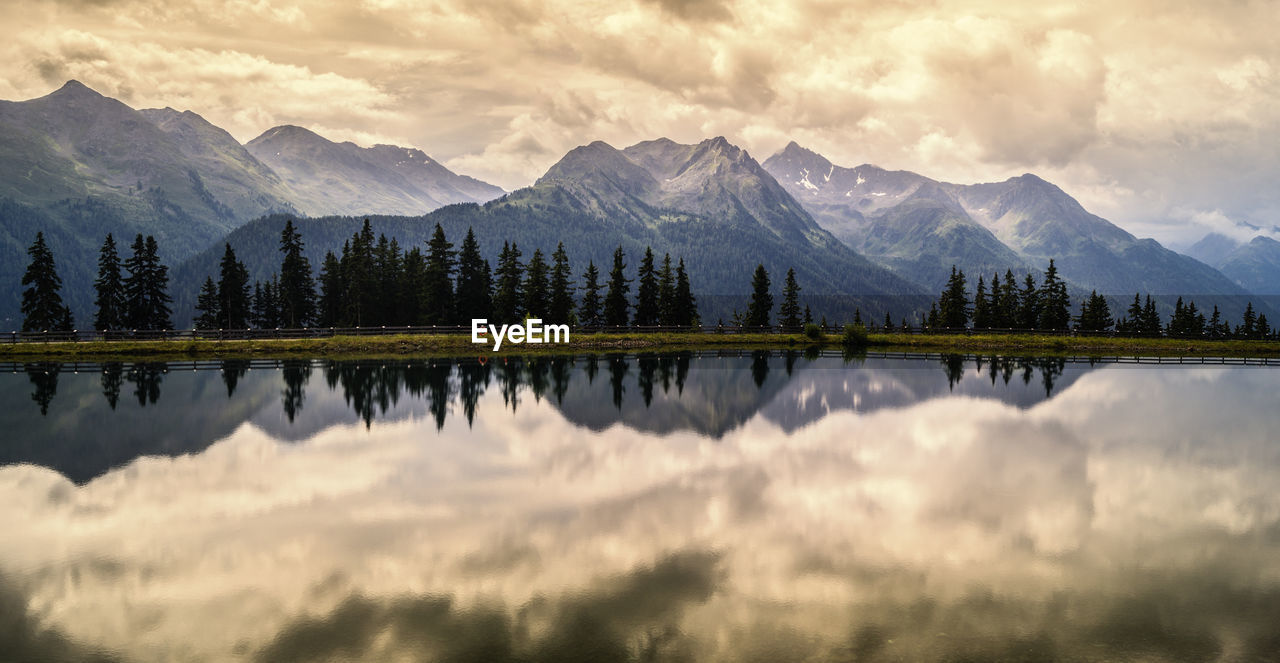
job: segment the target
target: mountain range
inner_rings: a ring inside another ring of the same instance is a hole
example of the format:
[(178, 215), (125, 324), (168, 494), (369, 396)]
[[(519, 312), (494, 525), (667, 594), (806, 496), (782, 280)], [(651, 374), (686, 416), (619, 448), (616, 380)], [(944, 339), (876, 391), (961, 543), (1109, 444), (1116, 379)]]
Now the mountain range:
[[(685, 261), (706, 323), (713, 323), (745, 305), (754, 266), (763, 263), (781, 286), (782, 275), (792, 267), (806, 295), (831, 297), (826, 313), (852, 316), (855, 310), (894, 310), (900, 316), (927, 306), (927, 292), (913, 282), (859, 255), (821, 227), (747, 152), (719, 137), (686, 146), (669, 140), (646, 141), (622, 150), (598, 141), (571, 150), (533, 184), (483, 204), (450, 205), (420, 217), (369, 216), (374, 232), (396, 239), (402, 247), (422, 246), (438, 223), (455, 245), (473, 228), (484, 256), (495, 257), (505, 241), (516, 242), (526, 261), (535, 249), (549, 255), (562, 241), (577, 274), (591, 261), (606, 275), (615, 247), (624, 248), (632, 275), (646, 247)], [(284, 219), (276, 215), (256, 220), (232, 232), (227, 239), (255, 278), (267, 278), (280, 262), (274, 248)], [(300, 220), (297, 225), (305, 239), (312, 264), (318, 264), (327, 250), (336, 252), (362, 226), (363, 218), (333, 216)], [(186, 284), (182, 303), (192, 302), (196, 285), (215, 271), (223, 249), (214, 245), (178, 269), (179, 281)]]
[(335, 143), (301, 127), (281, 126), (270, 129), (245, 145), (247, 151), (279, 175), (292, 190), (294, 203), (300, 212), (312, 216), (331, 214), (355, 215), (368, 214), (419, 215), (448, 204), (491, 200), (503, 194), (503, 189), (470, 177), (455, 174), (420, 150), (381, 144), (364, 149), (350, 142)]
[[(98, 248), (107, 232), (114, 233), (123, 253), (136, 233), (156, 235), (164, 259), (172, 265), (191, 256), (251, 219), (274, 213), (305, 214), (345, 213), (355, 209), (368, 213), (422, 214), (446, 204), (481, 201), (501, 195), (502, 189), (452, 173), (417, 150), (383, 146), (365, 149), (350, 143), (335, 144), (305, 130), (287, 127), (274, 128), (246, 146), (195, 113), (164, 109), (136, 110), (72, 80), (45, 97), (20, 102), (0, 101), (0, 326), (14, 326), (19, 319), (20, 281), (36, 229), (45, 232), (65, 284), (64, 296), (81, 322), (89, 321)], [(254, 151), (269, 155), (260, 160)]]
[(1211, 233), (1186, 250), (1189, 255), (1217, 269), (1240, 286), (1250, 292), (1266, 295), (1280, 295), (1280, 242), (1265, 235), (1256, 236), (1246, 243), (1239, 242), (1219, 233)]
[(964, 185), (941, 182), (908, 171), (888, 171), (870, 164), (846, 169), (793, 142), (764, 162), (764, 167), (824, 225), (854, 249), (936, 291), (945, 284), (952, 264), (964, 270), (970, 278), (1011, 268), (1016, 271), (1043, 270), (1052, 258), (1063, 277), (1082, 291), (1094, 290), (1117, 297), (1137, 292), (1162, 295), (1245, 296), (1244, 288), (1203, 263), (1167, 249), (1153, 239), (1140, 239), (1104, 219), (1090, 213), (1058, 187), (1030, 173), (1001, 182)]
[(1275, 289), (1276, 242), (1234, 246), (1203, 262), (1138, 238), (1087, 210), (1059, 188), (1030, 173), (995, 183), (960, 185), (869, 165), (845, 168), (793, 142), (762, 163), (721, 136), (686, 145), (662, 137), (620, 149), (599, 141), (572, 149), (532, 185), (510, 193), (449, 170), (420, 150), (386, 145), (367, 147), (330, 141), (300, 126), (276, 126), (244, 145), (195, 113), (167, 109), (135, 110), (73, 81), (46, 97), (22, 102), (0, 102), (0, 319), (16, 325), (24, 252), (37, 229), (44, 231), (58, 260), (66, 297), (81, 322), (90, 314), (97, 248), (108, 231), (126, 248), (134, 233), (155, 234), (173, 271), (178, 324), (185, 324), (198, 283), (215, 271), (223, 240), (231, 242), (256, 278), (268, 278), (279, 261), (274, 248), (285, 216), (297, 219), (314, 266), (357, 231), (364, 218), (405, 247), (422, 244), (438, 222), (455, 244), (472, 227), (491, 261), (505, 240), (517, 242), (527, 258), (535, 248), (549, 253), (562, 240), (579, 274), (589, 259), (604, 270), (615, 246), (626, 249), (632, 269), (646, 246), (685, 259), (709, 323), (745, 302), (752, 266), (764, 263), (779, 289), (784, 271), (794, 267), (805, 296), (822, 312), (843, 318), (857, 308), (877, 317), (886, 309), (898, 317), (925, 309), (956, 264), (971, 278), (1003, 271), (1038, 274), (1052, 257), (1076, 294), (1094, 289), (1121, 301), (1138, 292), (1211, 298), (1227, 311), (1241, 309), (1249, 294)]

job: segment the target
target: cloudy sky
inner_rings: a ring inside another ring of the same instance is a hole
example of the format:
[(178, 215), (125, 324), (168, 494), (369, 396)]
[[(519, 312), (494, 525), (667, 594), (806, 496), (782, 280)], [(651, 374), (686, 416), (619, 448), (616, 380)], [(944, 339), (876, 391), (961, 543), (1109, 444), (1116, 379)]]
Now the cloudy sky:
[(0, 49), (0, 99), (41, 97), (72, 77), (136, 107), (168, 106), (196, 111), (245, 142), (278, 123), (303, 124), (330, 138), (418, 146), (453, 168), (511, 189), (530, 183), (569, 148), (600, 138), (619, 147), (661, 135), (687, 142), (722, 134), (763, 159), (793, 139), (845, 166), (870, 162), (960, 183), (1001, 179), (1031, 170), (1057, 183), (1091, 209), (1134, 232), (1177, 244), (1216, 229), (1250, 237), (1238, 224), (1280, 225), (1280, 39), (1280, 3), (1266, 1), (963, 2), (647, 0), (225, 0), (36, 0), (0, 5), (0, 17), (12, 37)]

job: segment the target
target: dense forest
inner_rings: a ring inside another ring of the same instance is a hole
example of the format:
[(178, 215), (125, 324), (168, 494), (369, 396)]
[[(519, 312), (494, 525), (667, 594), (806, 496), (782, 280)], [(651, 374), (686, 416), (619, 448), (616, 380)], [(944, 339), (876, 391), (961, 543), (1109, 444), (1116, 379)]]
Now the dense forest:
[[(894, 307), (911, 306), (916, 313), (927, 309), (928, 298), (923, 291), (887, 273), (843, 245), (803, 247), (762, 229), (744, 229), (741, 223), (670, 213), (661, 222), (644, 223), (631, 219), (602, 220), (559, 187), (538, 187), (484, 205), (458, 204), (439, 209), (424, 217), (371, 216), (367, 218), (328, 217), (293, 220), (306, 239), (305, 254), (314, 266), (322, 265), (326, 252), (340, 254), (342, 246), (369, 221), (376, 236), (385, 235), (404, 248), (425, 247), (438, 224), (454, 243), (472, 230), (482, 255), (494, 262), (504, 242), (519, 246), (526, 259), (536, 250), (549, 257), (561, 242), (579, 271), (590, 261), (603, 270), (619, 246), (636, 260), (649, 248), (657, 255), (683, 256), (705, 322), (729, 316), (734, 307), (744, 307), (750, 288), (751, 268), (759, 262), (778, 274), (794, 267), (798, 280), (809, 295), (826, 297), (826, 309), (833, 318), (851, 315), (856, 306), (875, 306), (877, 301), (899, 300)], [(279, 215), (257, 219), (231, 233), (225, 240), (249, 270), (252, 280), (268, 280), (280, 263), (275, 248), (280, 229), (289, 217)], [(176, 317), (192, 314), (203, 279), (216, 272), (225, 247), (221, 242), (174, 268)]]
[[(248, 271), (229, 243), (225, 244), (217, 281), (207, 276), (197, 303), (196, 329), (229, 329), (286, 327), (469, 326), (473, 319), (490, 319), (503, 324), (536, 317), (547, 323), (592, 327), (695, 326), (699, 320), (696, 301), (683, 259), (664, 254), (660, 264), (648, 246), (630, 279), (626, 255), (620, 246), (614, 250), (606, 282), (600, 282), (601, 272), (590, 260), (578, 280), (562, 242), (549, 257), (536, 248), (525, 262), (518, 244), (505, 241), (493, 267), (481, 253), (476, 234), (470, 228), (457, 251), (437, 224), (424, 251), (418, 248), (402, 249), (397, 240), (374, 234), (369, 221), (343, 245), (340, 254), (326, 253), (317, 279), (303, 250), (304, 242), (291, 221), (286, 221), (280, 240), (281, 269), (267, 281), (248, 286)], [(634, 302), (629, 295), (633, 281), (637, 285)]]

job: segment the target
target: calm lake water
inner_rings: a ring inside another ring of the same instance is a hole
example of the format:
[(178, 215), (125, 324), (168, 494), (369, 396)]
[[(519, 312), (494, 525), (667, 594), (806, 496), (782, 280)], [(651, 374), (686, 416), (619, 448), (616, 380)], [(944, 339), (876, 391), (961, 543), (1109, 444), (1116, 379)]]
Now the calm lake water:
[(735, 355), (611, 356), (502, 361), (338, 362), (320, 361), (8, 366), (0, 381), (0, 660), (245, 661), (410, 660), (467, 661), (1280, 661), (1280, 369), (1263, 367), (1117, 366), (1050, 360), (805, 356), (774, 352)]

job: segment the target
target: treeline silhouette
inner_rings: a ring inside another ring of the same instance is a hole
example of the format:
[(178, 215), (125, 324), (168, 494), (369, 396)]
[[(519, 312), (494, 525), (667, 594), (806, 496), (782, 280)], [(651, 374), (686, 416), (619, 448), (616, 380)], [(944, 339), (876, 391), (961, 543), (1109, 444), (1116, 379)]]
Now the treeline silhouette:
[[(168, 267), (159, 261), (157, 243), (154, 237), (137, 235), (131, 248), (133, 253), (122, 264), (113, 236), (108, 233), (100, 250), (98, 278), (94, 281), (96, 315), (93, 323), (96, 330), (138, 329), (151, 330), (172, 329)], [(54, 257), (45, 240), (42, 232), (38, 232), (34, 242), (27, 252), (31, 260), (22, 280), (23, 290), (22, 297), (23, 331), (72, 331), (75, 327), (70, 308), (63, 303), (61, 295), (62, 282), (57, 272)]]
[[(546, 324), (568, 324), (581, 328), (700, 327), (701, 321), (684, 260), (664, 254), (661, 260), (647, 247), (632, 278), (628, 275), (627, 256), (620, 245), (614, 252), (606, 281), (593, 261), (576, 277), (562, 242), (549, 257), (536, 249), (526, 263), (517, 244), (504, 242), (495, 268), (481, 255), (477, 238), (470, 228), (457, 251), (438, 223), (424, 250), (400, 247), (396, 239), (374, 234), (369, 219), (336, 253), (327, 252), (317, 278), (304, 251), (303, 239), (290, 218), (285, 220), (280, 239), (281, 268), (268, 280), (250, 284), (248, 269), (226, 242), (217, 280), (208, 275), (197, 299), (194, 327), (199, 330), (328, 327), (469, 326), (471, 319), (484, 318), (500, 324), (539, 316)], [(953, 266), (947, 286), (931, 304), (920, 328), (927, 330), (997, 330), (1098, 333), (1185, 338), (1275, 340), (1280, 334), (1249, 301), (1238, 325), (1230, 325), (1215, 304), (1210, 315), (1179, 297), (1169, 320), (1164, 322), (1151, 295), (1136, 294), (1124, 317), (1115, 320), (1107, 299), (1093, 290), (1074, 315), (1069, 291), (1051, 258), (1040, 285), (1027, 273), (1020, 284), (1011, 270), (978, 280), (971, 296), (965, 272)], [(172, 328), (168, 268), (159, 261), (156, 239), (137, 235), (129, 258), (121, 261), (113, 236), (107, 235), (100, 250), (93, 325), (96, 330), (164, 330)], [(42, 232), (37, 234), (23, 281), (23, 332), (70, 331), (75, 327), (70, 310), (60, 299), (62, 283)], [(774, 298), (769, 274), (761, 263), (754, 269), (746, 312), (732, 311), (733, 326), (772, 329)], [(776, 328), (794, 332), (816, 323), (809, 305), (802, 309), (795, 271), (789, 268), (780, 295)], [(895, 326), (892, 312), (884, 311), (881, 330), (912, 329), (905, 317)], [(876, 329), (875, 317), (864, 321), (860, 307), (854, 309), (852, 325)], [(829, 330), (825, 314), (818, 325)]]
[[(600, 270), (590, 261), (578, 281), (562, 242), (550, 257), (536, 249), (525, 263), (518, 245), (505, 242), (494, 267), (482, 256), (474, 233), (470, 229), (456, 252), (438, 223), (424, 251), (418, 248), (402, 249), (396, 239), (374, 234), (367, 218), (361, 230), (345, 242), (339, 254), (328, 252), (315, 280), (299, 234), (289, 220), (283, 228), (280, 247), (283, 256), (280, 271), (268, 281), (249, 286), (247, 268), (226, 243), (217, 283), (211, 275), (206, 280), (197, 301), (196, 329), (297, 328), (313, 325), (327, 327), (409, 326), (414, 325), (468, 326), (474, 318), (504, 323), (538, 317), (548, 324), (569, 324), (581, 327), (674, 326), (688, 327), (698, 324), (697, 306), (682, 257), (675, 264), (667, 253), (659, 265), (652, 249), (647, 248), (633, 278), (628, 278), (626, 256), (621, 246), (615, 252), (606, 283), (602, 283)], [(634, 301), (630, 297), (631, 283), (637, 283)]]
[[(1070, 331), (1090, 333), (1112, 333), (1129, 336), (1220, 339), (1280, 340), (1280, 331), (1271, 327), (1264, 314), (1256, 314), (1251, 301), (1247, 305), (1240, 324), (1232, 328), (1215, 305), (1207, 318), (1193, 300), (1186, 304), (1179, 296), (1168, 322), (1163, 321), (1150, 294), (1136, 293), (1123, 318), (1114, 319), (1107, 298), (1094, 291), (1080, 302), (1079, 312), (1073, 315), (1071, 297), (1051, 258), (1041, 284), (1037, 285), (1033, 276), (1027, 273), (1019, 286), (1011, 270), (1007, 270), (1002, 281), (998, 273), (992, 275), (989, 285), (981, 275), (970, 298), (965, 273), (953, 266), (947, 286), (931, 306), (924, 325), (926, 329), (957, 330), (967, 329), (982, 330)], [(892, 321), (886, 317), (885, 328), (893, 329)]]
[[(536, 248), (526, 263), (516, 243), (505, 243), (494, 268), (481, 254), (474, 232), (470, 229), (456, 252), (438, 223), (426, 247), (402, 249), (396, 239), (373, 233), (369, 219), (343, 246), (340, 253), (327, 252), (317, 276), (304, 252), (304, 243), (291, 218), (286, 220), (280, 237), (281, 268), (269, 279), (250, 284), (248, 269), (226, 242), (217, 280), (207, 275), (197, 299), (194, 328), (203, 330), (433, 325), (466, 326), (479, 317), (503, 324), (538, 317), (548, 324), (568, 324), (583, 327), (692, 327), (700, 324), (697, 304), (683, 259), (664, 254), (661, 260), (647, 247), (632, 277), (621, 245), (615, 250), (606, 281), (593, 261), (576, 277), (562, 242), (549, 257)], [(164, 330), (172, 328), (167, 266), (160, 263), (155, 238), (138, 236), (131, 257), (121, 264), (113, 237), (108, 234), (100, 251), (96, 291), (94, 330)], [(23, 279), (23, 331), (71, 331), (75, 327), (69, 307), (64, 305), (54, 257), (41, 232), (27, 252), (31, 260)]]
[[(290, 423), (305, 409), (306, 387), (318, 368), (328, 389), (341, 393), (346, 404), (369, 427), (377, 416), (384, 416), (406, 396), (426, 401), (438, 429), (442, 428), (451, 409), (458, 407), (470, 426), (474, 423), (478, 401), (491, 388), (497, 388), (506, 407), (514, 413), (529, 394), (537, 402), (549, 398), (562, 406), (575, 374), (584, 377), (593, 386), (597, 378), (606, 381), (613, 406), (620, 412), (627, 397), (627, 380), (634, 372), (640, 400), (648, 409), (657, 393), (682, 395), (694, 356), (686, 352), (665, 354), (561, 356), (513, 356), (484, 362), (460, 359), (437, 359), (415, 362), (329, 361), (318, 363), (305, 359), (280, 360), (278, 367), (283, 384), (281, 407)], [(1038, 373), (1047, 398), (1067, 364), (1063, 358), (970, 357), (963, 355), (944, 355), (940, 362), (952, 388), (963, 378), (966, 361), (975, 361), (978, 373), (987, 372), (993, 385), (1000, 379), (1007, 385), (1017, 375), (1027, 385)], [(157, 406), (170, 365), (165, 362), (103, 362), (99, 369), (101, 392), (111, 410), (116, 410), (123, 396), (131, 396), (140, 407)], [(55, 362), (35, 362), (22, 365), (33, 389), (31, 398), (42, 414), (47, 416), (65, 366)], [(762, 389), (772, 369), (769, 359), (780, 357), (788, 377), (800, 358), (810, 361), (822, 356), (814, 347), (803, 351), (751, 351), (750, 373), (755, 386)], [(253, 366), (248, 359), (227, 359), (216, 363), (229, 399)], [(860, 361), (865, 354), (844, 353), (845, 362)]]

